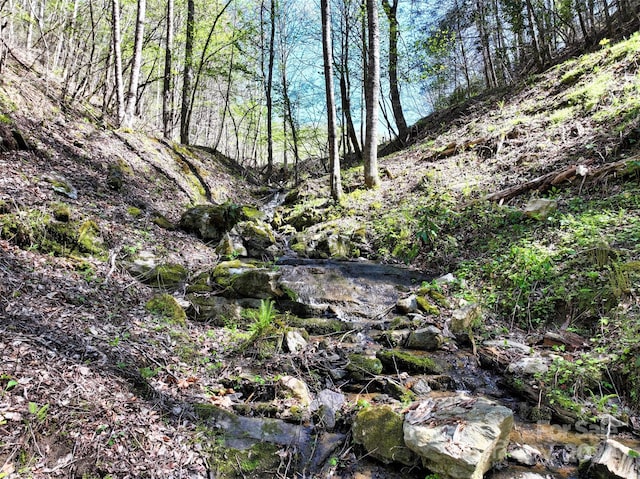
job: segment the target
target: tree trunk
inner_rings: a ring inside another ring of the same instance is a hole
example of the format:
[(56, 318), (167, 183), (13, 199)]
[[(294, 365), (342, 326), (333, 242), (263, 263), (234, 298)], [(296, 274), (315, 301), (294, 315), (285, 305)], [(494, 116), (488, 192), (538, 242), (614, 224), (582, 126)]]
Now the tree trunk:
[(379, 187), (380, 181), (378, 170), (377, 150), (378, 104), (380, 89), (380, 71), (379, 30), (377, 5), (376, 0), (366, 0), (367, 26), (367, 36), (368, 42), (367, 55), (367, 62), (365, 86), (366, 124), (364, 148), (363, 154), (365, 185), (370, 188)]
[(112, 34), (113, 44), (114, 66), (115, 67), (114, 76), (116, 95), (117, 119), (117, 126), (119, 127), (124, 119), (125, 112), (124, 91), (122, 64), (121, 42), (120, 23), (120, 7), (119, 0), (112, 0), (112, 26), (113, 30)]
[(165, 51), (165, 58), (163, 82), (162, 114), (163, 124), (163, 135), (165, 139), (170, 139), (172, 135), (172, 125), (173, 91), (172, 71), (173, 49), (174, 27), (174, 0), (167, 0), (166, 22)]
[(272, 97), (273, 89), (273, 75), (275, 55), (275, 38), (276, 0), (270, 0), (270, 32), (268, 52), (267, 80), (265, 88), (266, 90), (267, 116), (267, 177), (271, 175), (274, 163), (273, 144), (273, 101)]
[(131, 66), (129, 87), (126, 100), (126, 106), (125, 115), (123, 123), (125, 127), (132, 127), (136, 112), (136, 108), (138, 96), (138, 89), (139, 79), (142, 62), (142, 50), (144, 38), (144, 26), (146, 14), (146, 0), (138, 0), (137, 5), (137, 12), (134, 43), (134, 53)]
[(327, 110), (328, 145), (330, 169), (330, 182), (331, 196), (336, 202), (340, 200), (342, 193), (340, 170), (340, 166), (336, 130), (336, 112), (333, 81), (333, 63), (331, 31), (331, 18), (329, 0), (321, 0), (322, 24), (322, 38), (324, 66), (324, 73)]
[(401, 142), (406, 141), (408, 129), (402, 107), (398, 79), (398, 45), (399, 27), (397, 15), (398, 0), (395, 0), (390, 4), (388, 0), (383, 0), (382, 4), (389, 22), (389, 72), (390, 96), (392, 109), (398, 132), (398, 136)]
[(187, 17), (185, 47), (185, 53), (183, 77), (182, 99), (181, 104), (180, 127), (180, 141), (184, 144), (189, 144), (189, 111), (190, 113), (191, 84), (193, 76), (193, 54), (194, 32), (195, 0), (187, 0)]

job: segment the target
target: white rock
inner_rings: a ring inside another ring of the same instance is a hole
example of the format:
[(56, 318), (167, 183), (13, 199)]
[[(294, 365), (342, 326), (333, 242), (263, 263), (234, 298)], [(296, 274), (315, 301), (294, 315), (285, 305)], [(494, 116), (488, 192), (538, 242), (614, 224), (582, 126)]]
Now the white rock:
[(637, 452), (612, 439), (608, 439), (600, 443), (589, 468), (590, 477), (601, 479), (636, 479), (640, 478), (640, 454)]
[(403, 427), (405, 444), (420, 457), (425, 468), (451, 479), (481, 479), (486, 471), (506, 456), (509, 434), (513, 426), (513, 412), (509, 409), (485, 398), (474, 398), (464, 394), (448, 397), (426, 399), (410, 410), (406, 415)]
[(507, 367), (508, 372), (515, 374), (530, 376), (533, 376), (537, 374), (543, 374), (547, 372), (549, 367), (547, 359), (540, 357), (524, 357), (512, 363)]
[(302, 406), (309, 406), (311, 403), (311, 395), (307, 384), (303, 381), (297, 378), (290, 376), (283, 376), (278, 383), (281, 386), (282, 390), (285, 394), (289, 394), (299, 401)]

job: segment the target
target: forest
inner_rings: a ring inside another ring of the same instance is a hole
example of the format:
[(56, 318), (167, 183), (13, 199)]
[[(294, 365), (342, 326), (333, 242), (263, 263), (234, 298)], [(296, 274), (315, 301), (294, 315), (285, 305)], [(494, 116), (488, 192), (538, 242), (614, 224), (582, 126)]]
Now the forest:
[(24, 0), (0, 0), (0, 478), (351, 479), (638, 479), (640, 469), (640, 0)]
[[(96, 118), (112, 126), (139, 129), (183, 143), (209, 146), (249, 168), (296, 172), (301, 160), (329, 157), (328, 124), (324, 77), (331, 77), (337, 124), (336, 147), (343, 157), (361, 157), (363, 149), (374, 150), (367, 142), (366, 125), (373, 125), (381, 141), (396, 140), (405, 145), (412, 137), (411, 125), (430, 112), (462, 101), (484, 91), (511, 85), (579, 51), (597, 46), (600, 39), (623, 35), (632, 28), (636, 5), (630, 0), (475, 0), (433, 1), (401, 0), (374, 2), (347, 0), (321, 2), (288, 0), (164, 1), (2, 0), (1, 61), (18, 48), (27, 54), (22, 62), (42, 66), (47, 74), (62, 77), (62, 104), (89, 103)], [(323, 17), (330, 41), (330, 70), (323, 69)], [(369, 101), (379, 106), (366, 114), (367, 92), (374, 87), (379, 93)]]

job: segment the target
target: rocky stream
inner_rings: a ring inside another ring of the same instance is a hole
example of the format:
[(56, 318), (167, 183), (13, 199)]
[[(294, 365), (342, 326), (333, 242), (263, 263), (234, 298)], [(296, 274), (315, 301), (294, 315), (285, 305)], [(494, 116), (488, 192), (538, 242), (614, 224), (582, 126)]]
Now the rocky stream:
[(246, 450), (265, 444), (274, 446), (266, 456), (276, 457), (286, 450), (290, 458), (286, 473), (298, 477), (342, 477), (360, 461), (372, 461), (383, 469), (362, 477), (516, 478), (527, 479), (589, 477), (638, 478), (640, 442), (633, 435), (636, 423), (622, 407), (618, 415), (592, 413), (587, 416), (546, 401), (540, 381), (559, 351), (579, 350), (584, 345), (570, 333), (556, 332), (538, 335), (498, 328), (477, 332), (483, 313), (480, 307), (458, 296), (460, 281), (449, 274), (434, 278), (400, 265), (380, 264), (362, 259), (340, 259), (340, 252), (357, 242), (357, 230), (348, 235), (330, 228), (310, 230), (306, 237), (293, 240), (273, 227), (283, 195), (278, 193), (268, 204), (267, 213), (235, 205), (196, 207), (184, 213), (179, 227), (200, 237), (225, 258), (210, 271), (192, 272), (141, 253), (129, 260), (128, 270), (144, 281), (173, 292), (191, 320), (209, 323), (214, 328), (246, 323), (246, 309), (276, 308), (275, 323), (239, 347), (245, 359), (245, 380), (247, 359), (257, 370), (272, 372), (273, 381), (238, 380), (223, 385), (230, 390), (220, 405), (195, 404), (195, 413), (216, 431), (224, 431), (225, 447)]

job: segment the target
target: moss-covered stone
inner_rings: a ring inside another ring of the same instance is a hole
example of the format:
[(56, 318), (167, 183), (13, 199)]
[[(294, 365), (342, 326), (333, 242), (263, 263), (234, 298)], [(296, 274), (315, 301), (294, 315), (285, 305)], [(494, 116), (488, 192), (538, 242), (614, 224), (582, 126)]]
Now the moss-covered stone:
[(377, 353), (376, 357), (380, 360), (385, 370), (391, 372), (406, 371), (411, 373), (428, 374), (438, 374), (442, 373), (442, 368), (432, 359), (426, 356), (413, 354), (407, 351), (393, 350), (382, 350)]
[(109, 188), (115, 191), (120, 191), (124, 185), (125, 171), (120, 162), (115, 164), (109, 164), (108, 169), (106, 183)]
[(134, 206), (129, 206), (127, 209), (127, 213), (134, 218), (139, 218), (143, 213), (142, 209), (139, 208)]
[(403, 415), (393, 410), (390, 406), (384, 405), (364, 409), (357, 414), (352, 429), (354, 442), (362, 446), (370, 455), (387, 464), (396, 462), (410, 466), (416, 464), (416, 456), (405, 446), (403, 428)]
[(162, 228), (171, 231), (176, 229), (176, 226), (170, 221), (160, 213), (154, 213), (151, 218), (152, 223), (153, 223)]
[(71, 211), (69, 205), (62, 203), (54, 203), (51, 207), (51, 211), (53, 216), (55, 220), (62, 222), (69, 222), (71, 217)]
[(143, 282), (155, 287), (171, 290), (176, 289), (185, 282), (188, 276), (188, 271), (182, 265), (169, 263), (157, 265), (154, 267), (143, 276)]
[(314, 335), (326, 335), (348, 331), (349, 327), (343, 322), (335, 319), (315, 318), (301, 318), (290, 314), (287, 318), (287, 323), (291, 326), (303, 329)]
[(370, 380), (372, 376), (378, 375), (382, 372), (383, 366), (381, 361), (377, 358), (368, 356), (364, 354), (359, 354), (356, 353), (349, 355), (349, 362), (346, 367), (346, 370), (350, 373), (351, 378), (357, 381), (363, 381)]
[(416, 296), (416, 300), (420, 309), (426, 313), (432, 315), (439, 315), (440, 311), (438, 307), (432, 304), (427, 297), (422, 295)]
[(146, 303), (146, 309), (152, 313), (159, 315), (171, 323), (183, 326), (186, 324), (186, 314), (183, 308), (173, 296), (165, 293), (154, 296), (153, 298)]
[(96, 254), (104, 252), (105, 247), (104, 242), (101, 236), (99, 226), (92, 220), (87, 220), (82, 223), (78, 229), (78, 235), (77, 242), (80, 249), (89, 253)]

